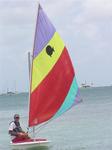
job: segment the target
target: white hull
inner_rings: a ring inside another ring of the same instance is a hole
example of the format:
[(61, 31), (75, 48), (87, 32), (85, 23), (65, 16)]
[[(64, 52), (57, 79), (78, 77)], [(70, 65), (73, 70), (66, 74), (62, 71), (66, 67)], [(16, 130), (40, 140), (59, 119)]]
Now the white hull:
[(13, 150), (16, 149), (16, 150), (19, 149), (24, 150), (25, 149), (37, 147), (48, 146), (48, 143), (50, 143), (50, 141), (46, 140), (41, 141), (43, 140), (39, 141), (38, 140), (36, 141), (35, 139), (34, 141), (22, 142), (15, 143), (11, 142), (10, 143), (11, 146)]

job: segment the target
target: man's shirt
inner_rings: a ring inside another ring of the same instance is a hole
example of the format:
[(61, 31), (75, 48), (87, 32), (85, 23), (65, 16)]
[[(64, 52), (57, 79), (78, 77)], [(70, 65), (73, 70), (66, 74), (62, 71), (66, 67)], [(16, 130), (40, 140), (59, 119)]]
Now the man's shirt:
[[(15, 123), (13, 122), (11, 122), (9, 126), (9, 131), (13, 131), (16, 127)], [(12, 136), (11, 134), (11, 138), (12, 140), (17, 136)]]

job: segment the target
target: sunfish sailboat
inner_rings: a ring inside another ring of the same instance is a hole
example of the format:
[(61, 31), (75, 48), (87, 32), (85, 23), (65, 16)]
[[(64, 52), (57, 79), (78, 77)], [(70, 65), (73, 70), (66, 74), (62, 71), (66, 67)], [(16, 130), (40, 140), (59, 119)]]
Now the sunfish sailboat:
[[(45, 123), (50, 120), (57, 118), (69, 109), (80, 101), (79, 96), (79, 91), (78, 86), (76, 80), (74, 69), (66, 47), (63, 41), (54, 27), (44, 12), (42, 8), (39, 3), (38, 7), (38, 11), (36, 25), (34, 44), (33, 52), (32, 67), (31, 71), (30, 92), (29, 113), (29, 127), (33, 127), (33, 128), (38, 125)], [(43, 145), (49, 142), (47, 139), (34, 139), (36, 138), (24, 141), (17, 143), (12, 143), (10, 144), (16, 147), (23, 147), (38, 146)]]

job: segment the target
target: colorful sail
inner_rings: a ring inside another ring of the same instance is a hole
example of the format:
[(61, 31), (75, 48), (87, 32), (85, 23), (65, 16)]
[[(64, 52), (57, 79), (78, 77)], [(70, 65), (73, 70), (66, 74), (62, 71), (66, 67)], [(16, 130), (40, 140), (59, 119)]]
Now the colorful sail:
[(30, 102), (29, 109), (29, 126), (31, 127), (49, 120), (49, 119), (54, 118), (59, 116), (69, 109), (75, 104), (79, 102), (79, 98), (78, 96), (79, 91), (78, 86), (76, 80), (74, 69), (66, 47), (63, 41), (50, 21), (44, 12), (40, 5), (39, 6), (37, 19), (36, 28), (34, 45), (33, 56), (32, 68), (31, 79)]

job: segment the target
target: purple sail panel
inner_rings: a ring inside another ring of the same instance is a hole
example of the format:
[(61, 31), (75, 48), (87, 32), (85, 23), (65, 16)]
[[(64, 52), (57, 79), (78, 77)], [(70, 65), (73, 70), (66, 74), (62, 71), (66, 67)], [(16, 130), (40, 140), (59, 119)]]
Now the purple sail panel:
[(55, 29), (54, 27), (44, 12), (40, 5), (39, 6), (39, 7), (37, 19), (36, 29), (35, 34), (34, 49), (33, 57), (35, 58), (41, 51), (46, 45), (50, 40), (54, 34), (56, 30)]
[(83, 102), (83, 101), (80, 95), (80, 92), (79, 87), (78, 89), (74, 103), (72, 107), (77, 104), (81, 102)]

